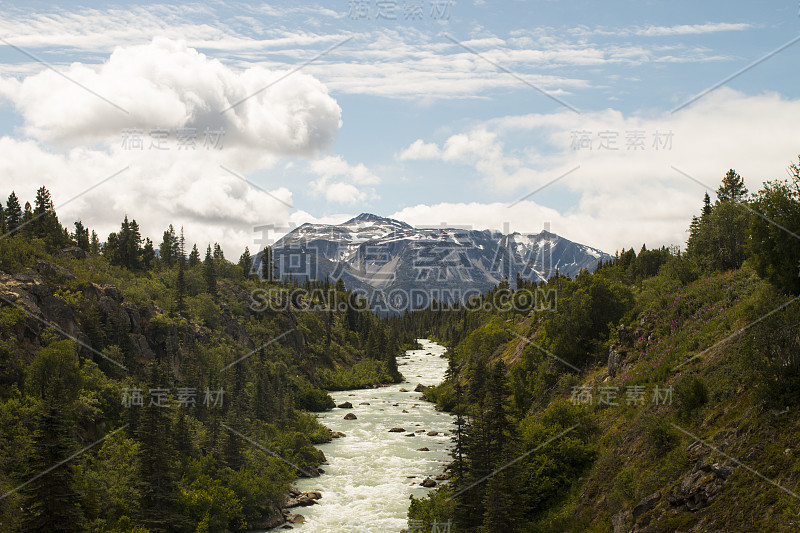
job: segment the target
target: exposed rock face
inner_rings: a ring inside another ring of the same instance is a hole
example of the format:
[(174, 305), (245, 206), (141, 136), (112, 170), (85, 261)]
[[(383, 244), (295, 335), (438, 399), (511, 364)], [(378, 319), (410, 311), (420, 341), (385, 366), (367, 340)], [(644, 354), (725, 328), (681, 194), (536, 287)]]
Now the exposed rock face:
[(269, 511), (261, 519), (249, 522), (248, 527), (251, 529), (270, 529), (278, 527), (285, 523), (285, 518), (282, 510), (276, 506), (272, 506)]
[(88, 253), (84, 250), (76, 246), (72, 246), (65, 248), (61, 249), (61, 253), (65, 254), (70, 255), (77, 259), (85, 259), (88, 257)]
[(685, 475), (675, 493), (667, 495), (667, 501), (671, 506), (683, 510), (696, 511), (710, 504), (719, 494), (722, 490), (726, 480), (734, 471), (733, 467), (721, 465), (717, 463), (710, 464), (701, 460), (696, 463), (689, 474)]
[(622, 357), (618, 350), (616, 345), (612, 345), (609, 349), (608, 361), (607, 364), (608, 368), (608, 372), (611, 377), (615, 377), (620, 367), (622, 361)]
[(653, 509), (662, 496), (661, 492), (656, 492), (641, 500), (633, 509), (633, 516), (638, 519), (641, 515)]

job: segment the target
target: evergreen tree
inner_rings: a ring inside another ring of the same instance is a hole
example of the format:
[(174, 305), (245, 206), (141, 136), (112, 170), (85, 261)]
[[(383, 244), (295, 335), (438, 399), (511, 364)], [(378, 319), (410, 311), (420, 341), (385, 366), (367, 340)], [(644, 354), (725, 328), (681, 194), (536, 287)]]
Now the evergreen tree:
[(90, 246), (90, 252), (96, 255), (100, 253), (100, 245), (99, 238), (96, 232), (93, 230), (92, 232)]
[(730, 202), (737, 203), (746, 199), (748, 192), (747, 188), (745, 187), (743, 178), (732, 169), (730, 169), (723, 178), (721, 186), (718, 188), (717, 195), (718, 202)]
[[(137, 430), (137, 438), (141, 443), (139, 460), (141, 467), (142, 522), (151, 530), (155, 532), (174, 531), (176, 518), (174, 508), (176, 502), (175, 475), (172, 467), (173, 445), (171, 422), (167, 416), (168, 410), (157, 405), (147, 405), (140, 408), (141, 414)], [(150, 388), (165, 387), (163, 372), (158, 364), (152, 366), (149, 378)]]
[(6, 223), (8, 232), (16, 230), (21, 223), (23, 215), (20, 203), (14, 191), (12, 191), (7, 200), (5, 213), (6, 215)]
[(711, 214), (712, 210), (711, 201), (708, 192), (704, 192), (704, 201), (702, 211), (702, 218), (707, 218)]
[(33, 213), (32, 222), (32, 229), (34, 234), (39, 237), (44, 238), (50, 237), (52, 239), (59, 240), (60, 232), (61, 229), (56, 217), (54, 208), (50, 193), (43, 185), (37, 191)]
[(263, 251), (261, 257), (261, 279), (268, 282), (275, 281), (276, 277), (275, 272), (273, 261), (273, 255), (271, 247), (267, 246)]
[(152, 241), (148, 236), (145, 241), (141, 254), (142, 267), (146, 270), (150, 269), (155, 259), (155, 253), (154, 246)]
[(161, 244), (159, 249), (159, 253), (161, 260), (167, 267), (171, 267), (174, 265), (177, 254), (178, 242), (173, 225), (171, 223), (166, 231), (164, 231)]
[(249, 278), (252, 267), (252, 258), (249, 251), (249, 248), (246, 246), (244, 251), (240, 257), (239, 261), (239, 265), (242, 270), (243, 277), (246, 279)]
[(223, 251), (220, 246), (219, 243), (215, 243), (214, 245), (213, 258), (215, 259), (224, 260), (224, 255)]
[(179, 260), (179, 266), (176, 283), (176, 310), (178, 314), (182, 314), (185, 309), (184, 300), (186, 291), (185, 270), (184, 261)]
[(32, 233), (32, 229), (29, 225), (33, 218), (34, 217), (31, 204), (26, 201), (23, 212), (22, 218), (22, 222), (19, 226), (25, 226), (24, 231), (29, 234)]
[(199, 251), (196, 244), (194, 244), (192, 250), (189, 255), (188, 261), (188, 265), (190, 268), (196, 266), (200, 263), (200, 256)]
[(88, 228), (85, 228), (80, 220), (79, 220), (74, 223), (75, 230), (73, 234), (73, 238), (77, 246), (87, 252), (91, 251), (90, 250), (90, 245), (89, 232)]
[(217, 287), (216, 289), (217, 279), (216, 269), (210, 245), (209, 244), (204, 261), (204, 276), (206, 283), (207, 292), (212, 295), (216, 295)]
[(29, 368), (26, 387), (39, 403), (36, 412), (33, 442), (26, 479), (37, 474), (22, 490), (25, 499), (23, 531), (44, 531), (63, 532), (82, 531), (83, 514), (80, 505), (79, 495), (74, 484), (73, 470), (67, 463), (52, 468), (67, 459), (74, 453), (75, 447), (72, 437), (75, 404), (81, 388), (81, 376), (72, 345), (69, 341), (60, 341), (50, 345), (39, 352)]

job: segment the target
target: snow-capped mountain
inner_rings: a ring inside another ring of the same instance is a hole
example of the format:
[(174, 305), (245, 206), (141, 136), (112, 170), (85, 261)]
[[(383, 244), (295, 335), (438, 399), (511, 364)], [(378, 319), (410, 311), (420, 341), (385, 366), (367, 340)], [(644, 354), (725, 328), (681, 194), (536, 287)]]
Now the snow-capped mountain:
[[(485, 292), (506, 278), (513, 285), (518, 275), (525, 280), (539, 281), (547, 279), (557, 271), (574, 277), (581, 269), (595, 270), (599, 260), (610, 260), (611, 256), (597, 249), (570, 241), (546, 230), (536, 234), (505, 233), (456, 227), (415, 227), (400, 221), (364, 213), (339, 225), (305, 224), (296, 228), (273, 245), (274, 269), (278, 275), (301, 281), (305, 279), (342, 279), (348, 288), (361, 290), (369, 294), (377, 291), (387, 295), (393, 291), (423, 291), (438, 298), (442, 291), (448, 291), (458, 299), (468, 292)], [(255, 261), (260, 264), (260, 254)]]

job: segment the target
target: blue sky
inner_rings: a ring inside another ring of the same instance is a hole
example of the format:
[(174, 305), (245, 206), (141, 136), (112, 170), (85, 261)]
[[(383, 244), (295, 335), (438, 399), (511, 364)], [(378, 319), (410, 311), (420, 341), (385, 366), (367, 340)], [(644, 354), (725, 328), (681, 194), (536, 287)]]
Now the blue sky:
[[(80, 218), (103, 235), (114, 229), (124, 212), (140, 220), (145, 233), (157, 238), (168, 223), (186, 227), (189, 240), (222, 242), (228, 248), (258, 247), (252, 228), (265, 224), (287, 227), (309, 221), (337, 222), (366, 211), (424, 225), (444, 223), (534, 232), (548, 220), (557, 234), (613, 252), (623, 247), (682, 245), (690, 217), (699, 209), (704, 189), (682, 172), (714, 189), (729, 167), (738, 169), (754, 192), (764, 180), (779, 178), (800, 152), (798, 63), (800, 43), (790, 45), (687, 106), (681, 105), (800, 35), (799, 5), (789, 2), (527, 2), (373, 0), (306, 3), (108, 4), (96, 2), (30, 3), (23, 7), (0, 3), (0, 183), (29, 199), (40, 182), (49, 185), (57, 206), (124, 167), (124, 173), (58, 209), (64, 223)], [(177, 130), (225, 127), (224, 146), (218, 150), (177, 151)], [(168, 129), (169, 151), (124, 149), (124, 130), (142, 130), (146, 142), (152, 129)], [(255, 92), (254, 96), (224, 114), (217, 111)], [(602, 137), (616, 139), (617, 151), (602, 147)], [(567, 176), (531, 195), (535, 190), (569, 172)], [(415, 4), (422, 8), (409, 18), (405, 15)], [(43, 60), (63, 77), (27, 55)]]

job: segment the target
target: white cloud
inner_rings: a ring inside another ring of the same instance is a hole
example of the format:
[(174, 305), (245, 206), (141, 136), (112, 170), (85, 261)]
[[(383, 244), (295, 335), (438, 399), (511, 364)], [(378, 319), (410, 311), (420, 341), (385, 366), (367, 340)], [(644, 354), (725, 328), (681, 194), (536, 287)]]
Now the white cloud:
[(330, 156), (310, 162), (309, 169), (320, 178), (311, 182), (311, 187), (313, 191), (324, 196), (327, 202), (351, 205), (378, 198), (373, 188), (361, 188), (357, 186), (374, 185), (380, 184), (380, 179), (371, 172), (361, 163), (352, 166), (340, 156)]
[(74, 83), (48, 69), (19, 81), (11, 79), (0, 79), (0, 93), (12, 101), (24, 116), (26, 134), (41, 140), (67, 142), (85, 142), (118, 135), (123, 128), (138, 128), (147, 131), (153, 128), (193, 128), (197, 130), (225, 128), (225, 144), (282, 155), (309, 154), (330, 146), (337, 133), (341, 117), (341, 109), (322, 84), (307, 74), (297, 72), (263, 91), (283, 74), (257, 67), (239, 73), (187, 46), (185, 42), (156, 37), (150, 44), (116, 48), (107, 61), (98, 67), (74, 62), (65, 73)]
[(399, 160), (414, 160), (437, 159), (440, 155), (440, 151), (438, 145), (435, 143), (425, 143), (422, 139), (418, 139), (396, 157)]
[(731, 23), (718, 22), (712, 23), (686, 25), (660, 26), (650, 26), (633, 30), (631, 33), (642, 36), (661, 36), (684, 35), (691, 35), (720, 32), (725, 31), (742, 31), (755, 27), (751, 24), (747, 23)]
[[(707, 186), (712, 197), (728, 168), (735, 168), (745, 179), (750, 191), (757, 191), (765, 180), (784, 179), (786, 167), (800, 154), (795, 125), (800, 121), (800, 100), (788, 100), (776, 94), (748, 96), (725, 87), (674, 114), (627, 115), (613, 109), (579, 115), (568, 112), (503, 117), (479, 123), (464, 133), (455, 133), (438, 144), (419, 139), (405, 150), (443, 146), (438, 152), (429, 148), (428, 153), (447, 163), (472, 166), (489, 198), (507, 198), (506, 203), (448, 204), (426, 204), (401, 210), (397, 215), (415, 222), (434, 223), (449, 215), (454, 223), (472, 223), (480, 227), (500, 227), (506, 221), (532, 232), (546, 218), (567, 237), (611, 251), (645, 242), (650, 246), (685, 243), (690, 217), (698, 212), (705, 188), (673, 169), (673, 165)], [(545, 194), (575, 197), (575, 204), (557, 214), (535, 203)], [(600, 132), (607, 132), (616, 139), (617, 150), (600, 149)], [(593, 148), (573, 149), (573, 143), (580, 135), (586, 131)], [(628, 149), (629, 140), (638, 137), (637, 131), (644, 134), (643, 149)], [(671, 149), (653, 147), (657, 131), (663, 144), (671, 137)], [(551, 185), (546, 185), (577, 166), (581, 167)], [(525, 197), (543, 186), (549, 187), (543, 192)], [(521, 198), (527, 199), (512, 208), (506, 207)]]
[(310, 163), (311, 170), (317, 175), (328, 178), (333, 177), (345, 177), (350, 179), (353, 183), (361, 185), (374, 185), (379, 183), (380, 179), (368, 170), (366, 166), (361, 163), (355, 165), (351, 165), (344, 160), (341, 156), (331, 156), (316, 160)]
[[(264, 172), (286, 156), (309, 156), (332, 145), (340, 124), (341, 110), (324, 85), (309, 75), (297, 72), (224, 114), (218, 111), (263, 87), (280, 75), (258, 67), (238, 73), (178, 41), (158, 38), (149, 44), (117, 48), (100, 67), (74, 63), (66, 73), (131, 112), (126, 114), (91, 93), (46, 69), (21, 81), (0, 79), (0, 92), (12, 101), (22, 113), (27, 140), (0, 137), (0, 188), (31, 201), (39, 184), (50, 188), (60, 218), (67, 227), (79, 217), (103, 238), (116, 229), (125, 213), (139, 221), (143, 234), (158, 241), (167, 225), (185, 226), (189, 242), (219, 242), (233, 252), (254, 244), (253, 228), (258, 225), (286, 223), (293, 197), (290, 188), (280, 183), (264, 184)], [(144, 141), (141, 151), (123, 148), (122, 128), (142, 128)], [(203, 128), (225, 128), (220, 150), (203, 147)], [(178, 149), (177, 128), (196, 128), (197, 139), (195, 149)], [(152, 127), (168, 130), (164, 151), (151, 148), (148, 132)], [(374, 178), (361, 165), (351, 169), (352, 180), (368, 182)], [(340, 200), (347, 192), (336, 186), (327, 194)], [(122, 174), (83, 193), (123, 168)]]

